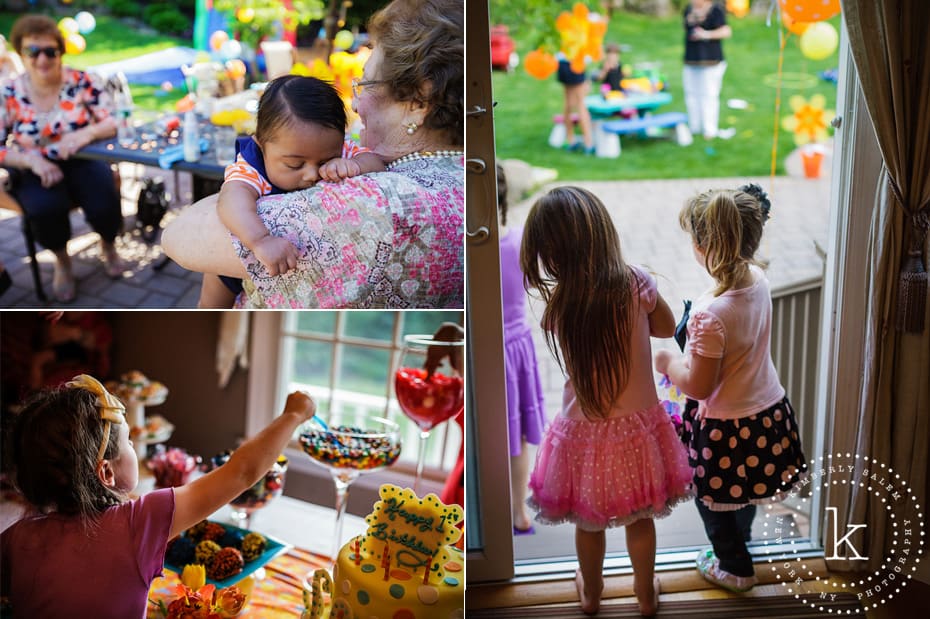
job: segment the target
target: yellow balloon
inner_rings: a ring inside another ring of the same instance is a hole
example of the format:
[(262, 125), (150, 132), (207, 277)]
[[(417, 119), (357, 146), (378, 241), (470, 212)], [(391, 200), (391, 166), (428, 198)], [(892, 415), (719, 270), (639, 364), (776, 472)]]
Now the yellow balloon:
[(800, 48), (803, 55), (808, 58), (814, 60), (819, 60), (827, 58), (835, 52), (838, 46), (839, 38), (837, 31), (830, 23), (824, 22), (817, 22), (810, 25), (800, 37)]
[(85, 50), (86, 46), (86, 42), (83, 36), (77, 33), (69, 34), (65, 39), (65, 53), (74, 55), (79, 54)]
[(243, 7), (236, 12), (236, 16), (239, 21), (244, 24), (248, 24), (254, 19), (255, 15), (255, 11), (250, 7)]
[(341, 49), (350, 49), (355, 39), (351, 31), (345, 30), (340, 30), (334, 37), (334, 46)]
[(68, 35), (78, 33), (79, 29), (79, 24), (73, 17), (64, 17), (58, 23), (58, 27), (66, 39)]

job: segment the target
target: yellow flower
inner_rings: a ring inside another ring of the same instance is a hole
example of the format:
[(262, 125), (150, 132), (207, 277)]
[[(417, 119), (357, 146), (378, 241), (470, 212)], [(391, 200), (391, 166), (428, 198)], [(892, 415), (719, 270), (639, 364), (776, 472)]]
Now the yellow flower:
[(828, 136), (827, 127), (830, 118), (835, 114), (834, 110), (823, 109), (826, 102), (825, 96), (816, 93), (809, 100), (797, 94), (789, 98), (789, 106), (793, 110), (793, 114), (784, 117), (782, 121), (783, 128), (794, 133), (794, 139), (797, 146), (813, 142), (825, 141)]
[(181, 577), (181, 582), (190, 589), (196, 591), (205, 585), (206, 577), (205, 566), (198, 564), (189, 564), (184, 567)]

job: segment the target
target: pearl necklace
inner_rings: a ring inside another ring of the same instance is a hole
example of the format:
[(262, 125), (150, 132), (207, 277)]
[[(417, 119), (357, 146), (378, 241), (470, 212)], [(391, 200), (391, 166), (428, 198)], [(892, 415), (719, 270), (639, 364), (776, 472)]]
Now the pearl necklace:
[(421, 159), (458, 157), (464, 155), (464, 152), (460, 150), (438, 150), (434, 151), (416, 151), (398, 158), (385, 167), (389, 172), (399, 165), (408, 162)]

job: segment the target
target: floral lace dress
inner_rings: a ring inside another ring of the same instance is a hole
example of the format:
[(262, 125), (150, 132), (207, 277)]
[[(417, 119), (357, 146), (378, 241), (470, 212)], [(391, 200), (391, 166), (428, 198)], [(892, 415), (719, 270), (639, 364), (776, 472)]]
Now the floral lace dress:
[(271, 233), (291, 241), (300, 251), (297, 268), (278, 276), (271, 276), (253, 253), (233, 235), (234, 246), (249, 275), (236, 306), (244, 308), (460, 308), (464, 307), (464, 159), (460, 157), (417, 159), (396, 164), (390, 171), (351, 178), (338, 183), (322, 183), (303, 191), (261, 198), (257, 210)]

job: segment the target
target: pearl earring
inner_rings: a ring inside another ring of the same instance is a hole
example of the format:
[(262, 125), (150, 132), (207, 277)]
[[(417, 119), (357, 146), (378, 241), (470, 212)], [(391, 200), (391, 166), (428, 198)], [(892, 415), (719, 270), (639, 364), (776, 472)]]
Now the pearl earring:
[(413, 135), (418, 128), (418, 127), (417, 123), (413, 122), (406, 125), (406, 133), (409, 135)]

